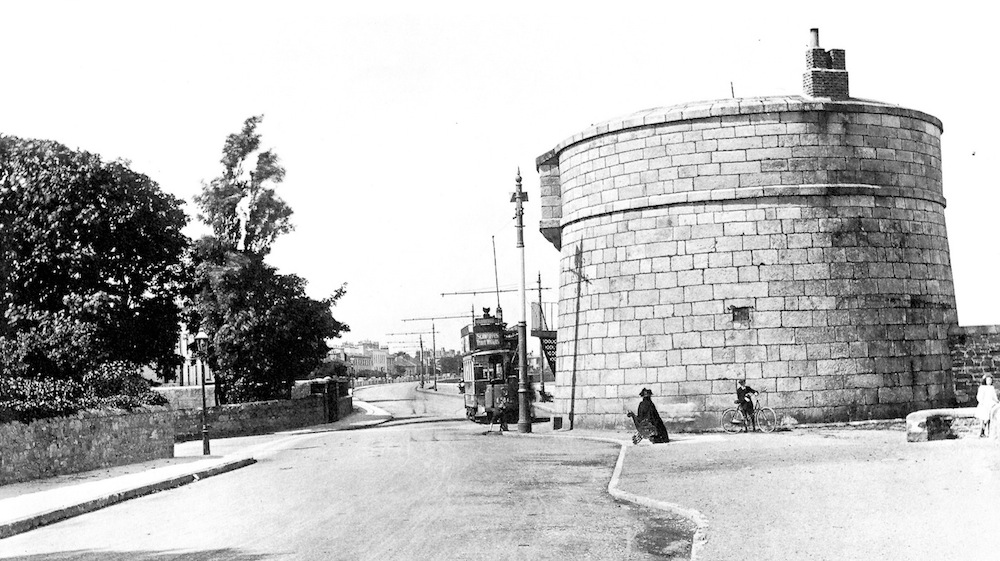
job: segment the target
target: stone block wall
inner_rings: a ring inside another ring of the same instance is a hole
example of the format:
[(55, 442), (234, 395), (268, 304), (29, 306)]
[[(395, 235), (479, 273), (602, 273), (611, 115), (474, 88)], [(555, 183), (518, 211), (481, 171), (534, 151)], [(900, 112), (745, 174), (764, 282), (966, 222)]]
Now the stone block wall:
[[(673, 403), (693, 404), (707, 427), (732, 403), (737, 378), (766, 393), (761, 401), (802, 421), (898, 417), (918, 408), (953, 402), (948, 333), (957, 322), (943, 209), (939, 120), (921, 112), (871, 102), (810, 100), (796, 96), (706, 102), (644, 112), (595, 127), (571, 138), (538, 159), (539, 170), (559, 177), (558, 187), (543, 193), (542, 208), (560, 206), (558, 246), (562, 248), (557, 400), (565, 413), (569, 396), (575, 326), (579, 323), (575, 411), (579, 426), (622, 426), (624, 401), (649, 386), (659, 406), (669, 409)], [(576, 315), (577, 276), (573, 272), (578, 251), (583, 261), (579, 319)]]
[[(208, 408), (207, 417), (211, 437), (215, 438), (263, 434), (326, 423), (326, 412), (323, 395), (309, 395), (300, 399), (269, 401), (226, 405)], [(201, 439), (201, 409), (197, 409), (177, 410), (175, 430), (177, 441)]]
[(130, 412), (118, 411), (87, 411), (71, 417), (38, 420), (29, 424), (15, 423), (0, 424), (0, 485), (164, 458), (174, 457), (174, 418), (171, 409), (163, 407), (149, 407)]
[(975, 405), (975, 397), (982, 378), (986, 374), (992, 374), (994, 378), (1000, 378), (1000, 326), (969, 326), (952, 328), (949, 339), (953, 374), (955, 383), (956, 401), (960, 404)]
[[(166, 398), (172, 408), (177, 409), (185, 409), (200, 408), (202, 405), (201, 385), (195, 385), (193, 386), (162, 386), (153, 388), (153, 390)], [(210, 406), (215, 404), (215, 388), (214, 384), (207, 384), (205, 389), (206, 401)]]

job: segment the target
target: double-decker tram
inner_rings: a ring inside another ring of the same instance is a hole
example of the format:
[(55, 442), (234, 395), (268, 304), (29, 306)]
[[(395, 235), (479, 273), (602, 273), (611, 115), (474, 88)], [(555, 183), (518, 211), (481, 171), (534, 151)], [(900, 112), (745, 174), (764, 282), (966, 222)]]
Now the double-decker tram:
[(465, 390), (465, 407), (467, 418), (477, 422), (490, 422), (501, 410), (507, 420), (516, 422), (518, 414), (518, 392), (517, 339), (516, 329), (507, 329), (498, 310), (497, 316), (489, 315), (490, 308), (484, 308), (484, 316), (473, 318), (473, 324), (462, 328), (463, 379)]

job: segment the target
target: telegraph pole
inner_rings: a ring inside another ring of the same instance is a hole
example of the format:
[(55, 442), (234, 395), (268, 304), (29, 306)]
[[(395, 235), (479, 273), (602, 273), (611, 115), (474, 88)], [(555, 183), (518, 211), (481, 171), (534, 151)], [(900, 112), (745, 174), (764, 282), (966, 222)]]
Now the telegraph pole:
[(436, 361), (436, 335), (435, 324), (432, 320), (432, 348), (431, 367), (434, 380), (434, 390), (437, 391), (437, 379), (438, 377)]
[[(432, 334), (432, 370), (435, 374), (434, 379), (434, 389), (437, 390), (437, 382), (436, 351), (436, 320), (461, 319), (466, 319), (471, 316), (465, 315), (452, 315), (450, 316), (424, 317), (403, 319), (404, 322), (413, 321), (432, 321), (432, 331), (428, 333)], [(474, 309), (472, 315), (474, 323)], [(423, 387), (423, 383), (421, 383), (421, 387)]]
[(424, 354), (423, 349), (422, 334), (419, 338), (420, 350), (420, 360), (421, 364), (420, 383), (420, 388), (424, 388), (424, 373), (425, 369), (424, 362)]
[(425, 373), (424, 362), (425, 362), (424, 357), (422, 335), (431, 332), (398, 332), (396, 333), (391, 333), (385, 334), (390, 336), (409, 335), (415, 334), (420, 335), (419, 339), (420, 349), (421, 374), (420, 383), (420, 387), (423, 388), (424, 386), (424, 371)]
[(582, 286), (583, 282), (590, 284), (590, 280), (583, 275), (583, 254), (582, 243), (577, 246), (575, 257), (575, 268), (572, 272), (576, 274), (577, 278), (576, 302), (574, 332), (572, 363), (570, 403), (569, 414), (569, 429), (573, 430), (574, 426), (575, 410), (575, 395), (577, 375), (577, 365), (579, 334), (580, 314), (580, 303)]
[(523, 203), (528, 200), (528, 194), (522, 190), (522, 179), (518, 168), (515, 184), (515, 190), (511, 195), (510, 202), (515, 203), (515, 214), (517, 238), (517, 246), (520, 256), (520, 272), (519, 285), (520, 307), (521, 314), (517, 325), (519, 365), (519, 384), (518, 388), (519, 406), (518, 431), (522, 433), (530, 433), (532, 428), (529, 393), (529, 381), (527, 363), (526, 301), (525, 260), (523, 228)]

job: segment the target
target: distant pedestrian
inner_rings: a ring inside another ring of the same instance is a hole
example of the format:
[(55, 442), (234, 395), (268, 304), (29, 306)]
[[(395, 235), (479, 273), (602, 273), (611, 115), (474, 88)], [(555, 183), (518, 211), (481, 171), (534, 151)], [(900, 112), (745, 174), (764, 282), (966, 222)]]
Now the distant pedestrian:
[(983, 377), (977, 393), (977, 401), (976, 416), (981, 422), (981, 432), (980, 437), (987, 437), (990, 433), (990, 418), (992, 409), (1000, 402), (993, 384), (993, 380), (991, 375), (988, 374)]
[(511, 401), (506, 392), (502, 392), (500, 396), (497, 400), (497, 405), (495, 414), (500, 426), (499, 428), (501, 433), (509, 430), (507, 419), (511, 406)]
[(661, 418), (655, 405), (651, 400), (652, 392), (649, 388), (643, 388), (639, 394), (642, 399), (638, 407), (636, 416), (639, 423), (647, 421), (656, 429), (656, 434), (649, 437), (650, 442), (655, 443), (669, 443), (669, 436), (666, 427)]

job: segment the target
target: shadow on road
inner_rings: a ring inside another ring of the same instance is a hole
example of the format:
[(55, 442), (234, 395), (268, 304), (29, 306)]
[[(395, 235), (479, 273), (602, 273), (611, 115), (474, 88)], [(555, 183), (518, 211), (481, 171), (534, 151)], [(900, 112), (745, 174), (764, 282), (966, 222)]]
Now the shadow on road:
[(180, 552), (140, 551), (80, 550), (13, 557), (4, 557), (3, 559), (27, 561), (43, 560), (50, 561), (98, 561), (117, 560), (148, 561), (255, 561), (267, 559), (267, 555), (245, 552), (238, 549), (226, 548), (209, 550)]

